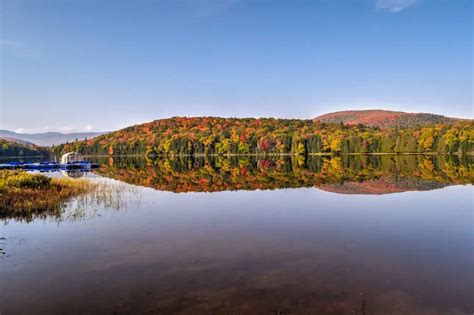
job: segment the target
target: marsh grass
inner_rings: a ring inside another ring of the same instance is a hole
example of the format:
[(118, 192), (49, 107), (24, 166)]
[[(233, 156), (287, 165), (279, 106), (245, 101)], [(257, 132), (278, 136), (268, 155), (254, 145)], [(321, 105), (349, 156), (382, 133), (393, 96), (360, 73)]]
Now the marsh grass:
[(76, 180), (64, 178), (52, 178), (39, 174), (33, 174), (23, 171), (2, 170), (0, 173), (0, 217), (40, 213), (45, 211), (52, 212), (59, 211), (62, 205), (71, 198), (88, 193), (96, 189), (98, 185), (86, 180)]
[(0, 170), (0, 218), (6, 219), (11, 218), (28, 221), (38, 218), (54, 218), (62, 221), (66, 217), (70, 220), (80, 220), (94, 215), (100, 209), (108, 208), (117, 209), (123, 208), (130, 199), (130, 195), (137, 195), (128, 186), (102, 181), (93, 181), (85, 179), (51, 178), (41, 174), (34, 174), (19, 170)]
[(58, 217), (59, 220), (73, 221), (86, 220), (101, 215), (103, 210), (111, 211), (109, 210), (117, 211), (128, 208), (134, 203), (138, 204), (141, 199), (141, 195), (136, 187), (126, 184), (108, 179), (94, 182), (94, 188), (85, 194), (80, 194), (69, 199), (69, 201), (65, 204), (61, 213), (61, 217)]

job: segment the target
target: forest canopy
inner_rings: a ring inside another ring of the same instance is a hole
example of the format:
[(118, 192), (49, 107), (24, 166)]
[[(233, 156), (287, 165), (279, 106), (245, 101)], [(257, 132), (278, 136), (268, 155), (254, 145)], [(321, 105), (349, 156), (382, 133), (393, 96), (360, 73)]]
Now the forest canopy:
[(46, 148), (34, 145), (28, 145), (17, 143), (4, 139), (0, 139), (0, 157), (19, 157), (38, 156), (42, 156), (44, 157), (49, 156), (50, 153), (48, 149)]
[(391, 128), (368, 127), (363, 125), (354, 126), (334, 123), (322, 123), (317, 121), (293, 119), (254, 118), (182, 117), (175, 117), (133, 126), (92, 139), (59, 145), (52, 148), (54, 154), (75, 151), (91, 155), (145, 155), (149, 156), (198, 155), (207, 155), (216, 154), (221, 155), (286, 154), (301, 155), (322, 154), (373, 153), (449, 153), (464, 154), (474, 151), (474, 121), (461, 121), (450, 124), (440, 124), (408, 128), (395, 127)]

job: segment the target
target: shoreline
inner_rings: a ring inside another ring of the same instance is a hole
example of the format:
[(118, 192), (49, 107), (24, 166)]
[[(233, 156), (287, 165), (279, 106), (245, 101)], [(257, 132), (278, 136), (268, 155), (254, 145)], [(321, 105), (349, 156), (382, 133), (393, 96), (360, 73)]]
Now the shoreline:
[[(353, 153), (340, 153), (323, 152), (319, 153), (309, 153), (305, 155), (286, 153), (280, 153), (236, 154), (189, 154), (167, 155), (152, 155), (148, 156), (144, 154), (128, 154), (122, 155), (120, 154), (116, 155), (102, 154), (94, 155), (84, 154), (83, 157), (101, 157), (105, 158), (116, 157), (141, 157), (146, 158), (169, 157), (263, 157), (267, 156), (276, 157), (320, 156), (393, 156), (406, 156), (410, 155), (431, 156), (474, 156), (474, 152), (468, 152), (464, 154), (454, 153), (432, 152), (424, 152), (420, 153), (416, 152), (387, 153), (381, 152)], [(0, 156), (0, 160), (19, 159), (30, 159), (47, 158), (44, 156)]]
[[(276, 157), (279, 156), (283, 157), (314, 156), (369, 156), (367, 155), (380, 156), (386, 155), (399, 156), (415, 155), (426, 156), (451, 156), (449, 155), (457, 156), (461, 156), (464, 154), (454, 153), (424, 152), (422, 153), (387, 153), (376, 152), (372, 153), (346, 153), (342, 154), (326, 153), (310, 153), (306, 155), (302, 155), (286, 153), (277, 153), (255, 154), (193, 154), (171, 155), (157, 155), (149, 156), (142, 154), (126, 155), (99, 155), (82, 155), (85, 157), (141, 157), (147, 158), (166, 157), (259, 157), (272, 156)], [(469, 152), (463, 155), (474, 156), (474, 152)]]

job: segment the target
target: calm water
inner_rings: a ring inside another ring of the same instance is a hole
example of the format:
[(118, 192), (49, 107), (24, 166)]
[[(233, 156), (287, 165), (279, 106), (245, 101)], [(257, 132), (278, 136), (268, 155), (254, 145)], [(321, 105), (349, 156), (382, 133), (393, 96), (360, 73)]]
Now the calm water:
[(472, 314), (474, 310), (474, 242), (473, 199), (474, 163), (468, 159), (433, 157), (385, 157), (311, 158), (306, 160), (274, 159), (184, 159), (148, 161), (143, 159), (99, 159), (103, 166), (93, 173), (52, 175), (79, 177), (111, 183), (117, 190), (106, 203), (94, 202), (90, 199), (71, 201), (60, 215), (55, 214), (26, 218), (2, 218), (0, 247), (4, 253), (0, 258), (0, 314), (120, 314), (141, 313), (164, 314)]

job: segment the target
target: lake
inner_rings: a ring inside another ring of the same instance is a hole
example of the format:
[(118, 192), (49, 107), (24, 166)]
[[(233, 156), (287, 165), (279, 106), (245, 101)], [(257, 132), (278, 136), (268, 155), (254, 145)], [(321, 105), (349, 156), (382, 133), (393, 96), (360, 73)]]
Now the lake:
[(474, 310), (474, 228), (473, 205), (474, 162), (471, 157), (413, 156), (357, 156), (327, 157), (311, 156), (306, 158), (234, 157), (181, 158), (148, 160), (141, 158), (90, 158), (102, 166), (94, 172), (54, 173), (49, 174), (106, 182), (116, 189), (105, 201), (88, 198), (70, 200), (61, 213), (35, 215), (30, 217), (3, 217), (0, 232), (0, 314), (221, 314), (472, 314)]

